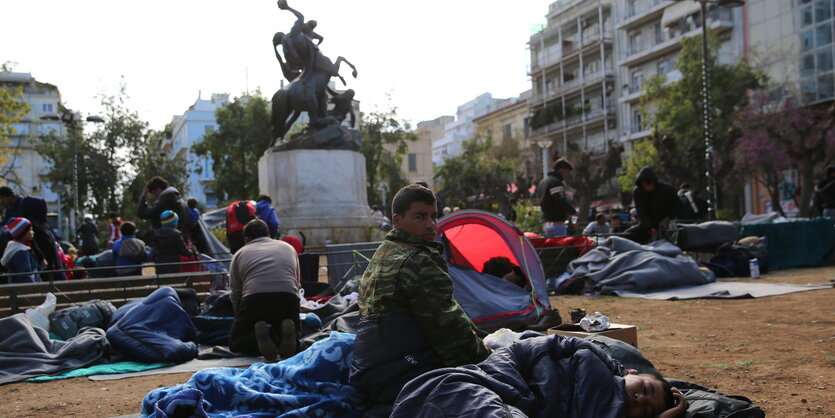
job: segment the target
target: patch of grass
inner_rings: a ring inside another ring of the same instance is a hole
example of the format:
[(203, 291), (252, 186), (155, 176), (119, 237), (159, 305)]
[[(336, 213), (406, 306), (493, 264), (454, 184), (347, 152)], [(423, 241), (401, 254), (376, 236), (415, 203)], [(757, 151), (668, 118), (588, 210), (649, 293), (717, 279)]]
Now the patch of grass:
[(826, 362), (831, 366), (835, 367), (835, 356), (828, 354), (826, 354), (825, 357)]
[(711, 367), (722, 369), (726, 369), (728, 366), (727, 364), (723, 363), (713, 363), (708, 365)]
[(809, 357), (804, 356), (800, 358), (800, 361), (804, 363), (809, 363), (813, 360)]
[(755, 361), (750, 360), (743, 360), (745, 361), (740, 361), (736, 363), (738, 367), (747, 368), (755, 363), (753, 362)]

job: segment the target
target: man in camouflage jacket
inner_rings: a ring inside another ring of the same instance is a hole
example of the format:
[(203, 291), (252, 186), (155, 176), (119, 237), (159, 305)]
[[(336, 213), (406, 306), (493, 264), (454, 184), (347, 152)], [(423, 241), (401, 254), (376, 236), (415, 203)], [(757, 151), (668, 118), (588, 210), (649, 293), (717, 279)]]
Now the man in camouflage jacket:
[(358, 326), (350, 382), (362, 391), (372, 408), (366, 416), (374, 416), (378, 409), (383, 417), (405, 383), (426, 371), (441, 367), (450, 367), (481, 362), (490, 353), (477, 335), (474, 326), (467, 315), (453, 297), (453, 285), (447, 271), (447, 264), (441, 253), (444, 245), (434, 241), (437, 225), (437, 211), (434, 194), (427, 188), (412, 184), (399, 190), (393, 201), (393, 228), (374, 255), (360, 283), (358, 300), (361, 320)]

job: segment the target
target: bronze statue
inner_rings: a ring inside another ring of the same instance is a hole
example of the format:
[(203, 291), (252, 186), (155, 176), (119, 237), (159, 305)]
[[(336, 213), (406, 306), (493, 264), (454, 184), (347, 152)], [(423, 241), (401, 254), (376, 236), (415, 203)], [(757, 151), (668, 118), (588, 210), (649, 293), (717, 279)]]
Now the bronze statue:
[[(277, 32), (273, 38), (273, 49), (284, 76), (290, 83), (275, 93), (272, 100), (272, 124), (273, 134), (276, 140), (281, 140), (302, 112), (308, 112), (309, 124), (307, 131), (302, 133), (308, 137), (295, 139), (280, 145), (275, 149), (319, 148), (359, 149), (359, 136), (340, 127), (340, 123), (350, 114), (353, 128), (355, 118), (352, 103), (354, 92), (350, 89), (343, 93), (337, 93), (327, 88), (331, 77), (338, 77), (345, 85), (345, 80), (338, 74), (342, 62), (352, 68), (352, 76), (356, 78), (357, 72), (356, 67), (340, 55), (334, 62), (320, 52), (318, 46), (323, 40), (322, 36), (313, 31), (317, 24), (314, 20), (306, 21), (301, 13), (289, 7), (286, 0), (278, 0), (278, 9), (291, 11), (297, 19), (289, 33)], [(333, 96), (334, 110), (329, 114), (327, 110), (329, 91)], [(284, 55), (279, 53), (279, 45)]]

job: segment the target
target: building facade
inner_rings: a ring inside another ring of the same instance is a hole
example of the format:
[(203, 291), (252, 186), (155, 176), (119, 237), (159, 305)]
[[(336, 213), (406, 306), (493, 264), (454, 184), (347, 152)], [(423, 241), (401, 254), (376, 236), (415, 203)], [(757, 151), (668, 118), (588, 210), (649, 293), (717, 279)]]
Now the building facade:
[(212, 94), (210, 99), (203, 99), (200, 93), (197, 99), (182, 115), (174, 116), (172, 120), (173, 125), (171, 138), (166, 138), (163, 142), (163, 149), (170, 157), (181, 156), (185, 157), (189, 164), (188, 191), (187, 196), (194, 197), (201, 203), (210, 208), (217, 207), (217, 197), (209, 184), (214, 178), (211, 158), (198, 156), (191, 152), (191, 146), (203, 140), (204, 135), (217, 129), (215, 113), (218, 108), (229, 102), (229, 94)]
[[(23, 101), (29, 104), (30, 112), (19, 122), (11, 125), (15, 132), (5, 144), (0, 144), (3, 149), (4, 159), (0, 165), (0, 182), (12, 188), (20, 195), (30, 195), (43, 197), (47, 202), (50, 212), (61, 213), (62, 206), (69, 207), (72, 202), (62, 202), (57, 192), (52, 189), (64, 186), (50, 184), (46, 177), (48, 166), (42, 157), (32, 148), (31, 137), (52, 132), (59, 138), (64, 138), (67, 131), (60, 121), (43, 120), (42, 117), (55, 117), (63, 108), (59, 91), (56, 86), (38, 81), (29, 73), (11, 72), (0, 72), (0, 87), (12, 89), (23, 87)], [(65, 227), (58, 216), (58, 221), (53, 227)]]
[(530, 90), (523, 93), (517, 98), (510, 98), (508, 104), (493, 111), (478, 117), (473, 120), (476, 126), (476, 135), (481, 138), (490, 138), (494, 147), (503, 151), (510, 152), (512, 157), (517, 159), (516, 173), (528, 178), (536, 176), (538, 151), (532, 144), (530, 137), (528, 103), (531, 94)]
[(494, 110), (507, 104), (510, 99), (494, 99), (490, 93), (485, 93), (470, 101), (458, 106), (454, 121), (444, 124), (444, 131), (442, 137), (432, 143), (432, 162), (433, 166), (441, 166), (446, 158), (453, 157), (461, 154), (463, 142), (474, 138), (476, 133), (476, 127), (472, 120), (478, 117)]
[[(647, 137), (651, 134), (650, 127), (644, 123), (639, 107), (644, 82), (651, 77), (664, 76), (668, 82), (677, 81), (682, 76), (674, 67), (680, 48), (680, 41), (682, 37), (702, 36), (700, 4), (695, 1), (643, 0), (617, 0), (616, 27), (618, 34), (618, 73), (621, 85), (620, 95), (618, 95), (620, 140), (629, 146), (633, 141)], [(717, 59), (718, 64), (734, 64), (743, 56), (744, 40), (743, 10), (708, 6), (707, 23), (710, 30), (719, 37), (720, 43)]]

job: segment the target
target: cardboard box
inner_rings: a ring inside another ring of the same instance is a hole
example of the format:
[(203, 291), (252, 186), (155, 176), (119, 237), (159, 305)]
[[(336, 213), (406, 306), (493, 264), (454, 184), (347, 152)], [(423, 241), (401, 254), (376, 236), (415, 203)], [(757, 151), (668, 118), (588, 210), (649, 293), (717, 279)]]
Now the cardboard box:
[(622, 341), (632, 345), (637, 348), (637, 328), (633, 325), (627, 325), (610, 323), (609, 329), (598, 332), (585, 332), (579, 325), (573, 324), (562, 324), (548, 329), (547, 334), (557, 334), (567, 336), (572, 336), (582, 338), (592, 335), (601, 335)]

